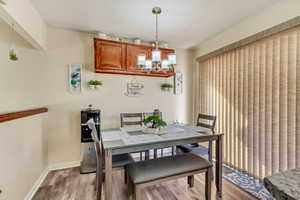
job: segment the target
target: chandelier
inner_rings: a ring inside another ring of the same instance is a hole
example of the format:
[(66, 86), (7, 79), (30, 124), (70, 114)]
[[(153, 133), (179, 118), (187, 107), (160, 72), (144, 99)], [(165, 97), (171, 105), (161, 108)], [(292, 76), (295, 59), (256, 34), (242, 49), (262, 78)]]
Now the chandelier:
[(149, 71), (167, 71), (174, 67), (176, 64), (176, 54), (174, 53), (168, 54), (167, 59), (162, 59), (162, 53), (160, 49), (159, 51), (158, 31), (158, 16), (162, 11), (160, 7), (153, 7), (152, 12), (155, 16), (156, 20), (155, 37), (155, 47), (152, 51), (151, 53), (152, 57), (151, 59), (147, 59), (147, 56), (144, 54), (139, 54), (137, 57), (137, 64), (139, 68)]

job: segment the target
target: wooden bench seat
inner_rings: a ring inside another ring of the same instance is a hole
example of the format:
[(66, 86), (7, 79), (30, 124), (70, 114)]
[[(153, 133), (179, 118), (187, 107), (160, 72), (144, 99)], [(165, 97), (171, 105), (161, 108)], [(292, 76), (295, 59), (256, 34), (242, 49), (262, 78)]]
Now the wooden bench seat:
[[(206, 199), (211, 199), (211, 183), (212, 163), (207, 160), (203, 158), (190, 153), (186, 154), (183, 154), (170, 157), (165, 157), (157, 159), (150, 160), (133, 163), (127, 166), (128, 172), (130, 192), (131, 196), (133, 194), (134, 200), (140, 200), (142, 192), (141, 193), (142, 188), (147, 186), (157, 184), (166, 181), (179, 178), (186, 177), (192, 177), (192, 175), (204, 172), (206, 173), (206, 179), (205, 183), (206, 187), (205, 191)], [(190, 186), (193, 186), (190, 181)]]

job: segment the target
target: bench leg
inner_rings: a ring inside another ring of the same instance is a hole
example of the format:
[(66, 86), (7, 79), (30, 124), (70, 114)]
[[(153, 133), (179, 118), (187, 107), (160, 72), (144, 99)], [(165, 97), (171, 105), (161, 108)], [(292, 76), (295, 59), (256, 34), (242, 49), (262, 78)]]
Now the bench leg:
[(148, 151), (145, 151), (145, 160), (149, 160), (150, 158), (150, 150), (146, 150)]
[(157, 159), (157, 151), (159, 150), (155, 149), (154, 150), (154, 159)]
[(190, 176), (188, 176), (188, 184), (190, 188), (194, 187), (194, 175)]
[(143, 159), (143, 152), (140, 152), (140, 161), (144, 160)]
[(212, 174), (212, 168), (210, 168), (206, 171), (205, 176), (205, 199), (207, 200), (211, 200), (211, 190)]
[(140, 185), (135, 185), (134, 188), (134, 200), (142, 200), (142, 187), (138, 186)]
[(174, 156), (176, 152), (176, 146), (172, 146), (172, 156)]
[(132, 181), (128, 178), (128, 196), (130, 200), (134, 199), (133, 198), (134, 190), (134, 185)]
[(176, 148), (175, 152), (176, 150), (176, 155), (178, 155), (182, 153), (180, 149), (175, 147)]
[(124, 166), (124, 181), (126, 185), (128, 182), (128, 173), (127, 166)]

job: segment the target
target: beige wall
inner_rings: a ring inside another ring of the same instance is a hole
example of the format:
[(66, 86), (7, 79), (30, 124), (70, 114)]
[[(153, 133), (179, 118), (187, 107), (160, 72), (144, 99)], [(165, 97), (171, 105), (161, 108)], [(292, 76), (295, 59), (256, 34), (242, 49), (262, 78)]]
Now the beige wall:
[[(0, 133), (1, 137), (0, 144), (0, 188), (3, 192), (0, 199), (21, 200), (26, 196), (47, 165), (48, 160), (47, 145), (47, 136), (44, 130), (44, 123), (48, 114), (43, 114), (4, 123), (0, 123)], [(33, 107), (41, 106), (40, 80), (39, 75), (43, 69), (41, 64), (44, 57), (43, 53), (31, 49), (29, 44), (12, 32), (5, 23), (0, 22), (0, 109), (0, 113), (15, 110), (21, 110)], [(11, 45), (12, 39), (18, 47), (20, 59), (17, 63), (8, 61), (8, 51)]]
[[(162, 92), (159, 85), (166, 82), (173, 82), (172, 78), (135, 77), (145, 86), (145, 94), (137, 98), (124, 96), (126, 85), (134, 76), (99, 74), (93, 73), (93, 49), (92, 36), (85, 33), (49, 27), (48, 38), (48, 50), (44, 52), (32, 49), (30, 45), (17, 35), (12, 33), (8, 26), (0, 22), (0, 102), (0, 113), (11, 111), (44, 106), (49, 107), (49, 113), (0, 124), (1, 140), (1, 156), (6, 162), (0, 165), (0, 187), (14, 200), (22, 199), (46, 166), (70, 162), (77, 162), (81, 160), (80, 127), (80, 110), (91, 104), (102, 110), (102, 128), (118, 127), (120, 123), (119, 118), (119, 112), (134, 112), (151, 111), (155, 108), (162, 109), (165, 120), (170, 121), (177, 120), (188, 123), (191, 119), (191, 62), (192, 58), (189, 51), (177, 48), (178, 60), (177, 70), (184, 73), (184, 94), (175, 96), (172, 92)], [(82, 94), (71, 94), (68, 90), (68, 66), (72, 63), (84, 63), (83, 84), (84, 88)], [(86, 86), (86, 82), (91, 79), (97, 79), (103, 81), (104, 85), (99, 91), (90, 91)], [(16, 43), (19, 61), (15, 62), (8, 61), (8, 51), (12, 41)], [(19, 189), (14, 188), (17, 181)], [(32, 164), (33, 169), (26, 169)], [(17, 195), (15, 191), (21, 191)], [(16, 180), (17, 176), (21, 180)]]
[(2, 123), (0, 123), (0, 132), (1, 136), (0, 145), (0, 155), (1, 159), (0, 170), (0, 187), (3, 192), (0, 197), (1, 200), (23, 200), (47, 166), (47, 139), (43, 129), (44, 121), (47, 116), (45, 115), (38, 115), (13, 121)]
[(198, 57), (237, 41), (238, 41), (254, 34), (269, 28), (293, 18), (300, 15), (300, 0), (283, 0), (266, 9), (257, 13), (257, 15), (250, 17), (244, 20), (238, 24), (233, 26), (217, 35), (212, 37), (209, 39), (203, 42), (195, 48), (195, 57)]

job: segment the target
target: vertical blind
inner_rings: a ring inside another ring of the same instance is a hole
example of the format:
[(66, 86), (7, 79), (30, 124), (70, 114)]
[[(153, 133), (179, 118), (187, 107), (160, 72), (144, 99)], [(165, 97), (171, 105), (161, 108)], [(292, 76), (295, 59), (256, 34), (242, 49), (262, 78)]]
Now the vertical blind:
[(246, 46), (224, 53), (200, 62), (194, 74), (194, 120), (198, 113), (212, 114), (217, 116), (216, 131), (225, 134), (224, 141), (224, 162), (255, 177), (262, 178), (280, 171), (300, 167), (300, 27), (296, 27), (250, 44)]

